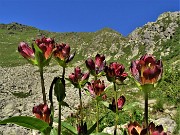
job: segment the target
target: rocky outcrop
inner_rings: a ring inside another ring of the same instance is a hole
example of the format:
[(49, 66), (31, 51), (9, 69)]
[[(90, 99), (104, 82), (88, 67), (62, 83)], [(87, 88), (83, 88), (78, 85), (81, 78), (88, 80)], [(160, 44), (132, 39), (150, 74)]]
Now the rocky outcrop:
[(159, 46), (160, 48), (161, 43), (167, 40), (172, 38), (176, 30), (179, 26), (179, 22), (180, 12), (167, 12), (160, 15), (155, 22), (149, 22), (142, 27), (138, 28), (131, 33), (128, 37), (129, 38), (129, 42), (132, 43), (142, 45), (146, 46), (145, 47), (145, 52), (148, 53), (153, 54), (155, 50), (156, 51), (160, 49)]

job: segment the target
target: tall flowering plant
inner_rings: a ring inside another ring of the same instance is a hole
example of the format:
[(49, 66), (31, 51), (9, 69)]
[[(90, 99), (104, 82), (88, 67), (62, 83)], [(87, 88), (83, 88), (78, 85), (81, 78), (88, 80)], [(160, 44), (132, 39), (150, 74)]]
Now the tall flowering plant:
[(44, 84), (43, 69), (45, 66), (49, 65), (54, 49), (55, 44), (54, 39), (43, 37), (42, 38), (36, 39), (32, 45), (32, 47), (30, 47), (27, 43), (23, 42), (20, 42), (18, 49), (19, 53), (30, 63), (33, 65), (38, 66), (40, 74), (41, 81), (41, 85), (43, 98), (43, 103), (33, 107), (32, 111), (36, 118), (27, 116), (17, 116), (6, 119), (2, 121), (0, 121), (0, 124), (12, 123), (17, 124), (21, 126), (23, 126), (27, 128), (39, 130), (40, 132), (44, 134), (49, 135), (53, 128), (52, 127), (52, 121), (51, 117), (52, 113), (53, 112), (51, 108), (49, 108), (47, 103), (46, 96), (45, 88)]
[(74, 87), (79, 89), (79, 94), (80, 110), (81, 122), (82, 123), (78, 124), (77, 131), (78, 129), (78, 134), (81, 134), (86, 133), (87, 129), (87, 127), (86, 123), (83, 123), (83, 114), (82, 110), (83, 108), (82, 101), (82, 97), (81, 90), (87, 82), (89, 77), (89, 72), (87, 73), (82, 73), (80, 67), (77, 67), (74, 69), (74, 73), (71, 73), (69, 76), (69, 80), (74, 86)]
[[(54, 39), (43, 37), (35, 40), (31, 47), (26, 43), (25, 42), (21, 42), (18, 47), (18, 50), (22, 56), (26, 59), (32, 64), (38, 66), (40, 71), (41, 83), (43, 98), (44, 103), (33, 107), (33, 113), (36, 117), (37, 118), (43, 121), (49, 125), (49, 126), (46, 131), (42, 131), (47, 133), (45, 134), (49, 134), (51, 131), (52, 126), (53, 122), (53, 117), (54, 111), (52, 93), (53, 85), (54, 87), (54, 93), (57, 98), (57, 100), (59, 103), (59, 115), (58, 126), (58, 130), (57, 134), (60, 135), (61, 133), (61, 107), (62, 105), (67, 106), (69, 105), (64, 101), (66, 95), (65, 92), (65, 67), (66, 69), (68, 63), (74, 58), (75, 53), (71, 54), (70, 53), (70, 46), (67, 44), (59, 44), (55, 43)], [(43, 73), (43, 67), (48, 65), (53, 55), (59, 64), (63, 69), (62, 77), (55, 77), (53, 81), (52, 82), (49, 93), (49, 99), (51, 104), (49, 108), (46, 102), (46, 98), (44, 82)]]
[(161, 60), (156, 60), (154, 56), (150, 54), (146, 54), (143, 56), (138, 60), (132, 61), (131, 64), (130, 69), (131, 73), (134, 78), (136, 82), (136, 83), (140, 89), (144, 92), (145, 106), (145, 127), (148, 128), (148, 95), (152, 89), (153, 90), (156, 86), (157, 82), (161, 79), (163, 72), (163, 65)]
[(94, 78), (94, 79), (91, 83), (89, 82), (87, 87), (89, 92), (91, 95), (96, 101), (96, 121), (97, 125), (96, 128), (96, 132), (99, 132), (99, 102), (101, 98), (104, 95), (102, 95), (104, 92), (105, 86), (104, 81), (102, 81), (98, 78), (105, 74), (104, 72), (105, 64), (106, 66), (105, 56), (103, 55), (98, 54), (95, 56), (95, 60), (94, 60), (90, 58), (88, 58), (85, 62), (86, 66), (90, 73)]
[[(65, 74), (68, 63), (73, 60), (74, 56), (75, 56), (75, 52), (72, 54), (70, 54), (70, 50), (71, 50), (70, 46), (67, 44), (61, 43), (63, 44), (55, 44), (55, 49), (54, 47), (53, 55), (55, 59), (58, 63), (63, 69), (61, 78), (57, 79), (59, 80), (55, 83), (55, 93), (57, 97), (58, 99), (58, 97), (62, 97), (62, 95), (64, 95), (62, 100), (57, 99), (59, 103), (59, 112), (58, 129), (58, 135), (62, 134), (61, 133), (61, 107), (62, 105), (69, 106), (68, 104), (63, 101), (66, 95), (65, 93), (66, 89), (65, 84), (66, 86), (65, 81)], [(58, 91), (62, 91), (63, 89), (63, 94), (60, 92)]]
[(122, 96), (121, 95), (119, 99), (117, 96), (116, 84), (123, 84), (123, 82), (126, 78), (129, 75), (125, 72), (125, 68), (122, 64), (115, 62), (113, 62), (108, 65), (110, 66), (106, 66), (105, 69), (106, 76), (108, 81), (113, 83), (114, 88), (115, 98), (113, 98), (112, 102), (113, 103), (109, 105), (109, 108), (116, 113), (115, 121), (115, 125), (114, 134), (116, 135), (117, 130), (118, 114), (118, 110), (122, 109), (122, 105), (123, 106), (125, 102), (125, 98), (126, 97)]
[(102, 79), (102, 82), (99, 78), (98, 80), (92, 80), (91, 84), (89, 81), (87, 87), (89, 92), (91, 95), (96, 101), (96, 124), (97, 122), (96, 131), (98, 134), (99, 130), (99, 102), (103, 97), (103, 95), (105, 95), (104, 91), (106, 87), (104, 82)]
[(44, 105), (46, 102), (46, 97), (44, 83), (43, 71), (43, 67), (48, 65), (49, 63), (50, 62), (54, 47), (55, 44), (54, 39), (43, 37), (39, 39), (36, 39), (34, 43), (32, 45), (32, 49), (27, 43), (23, 42), (20, 42), (19, 47), (18, 45), (18, 50), (21, 55), (30, 63), (39, 67), (40, 74), (41, 80), (41, 85), (42, 89), (43, 99)]

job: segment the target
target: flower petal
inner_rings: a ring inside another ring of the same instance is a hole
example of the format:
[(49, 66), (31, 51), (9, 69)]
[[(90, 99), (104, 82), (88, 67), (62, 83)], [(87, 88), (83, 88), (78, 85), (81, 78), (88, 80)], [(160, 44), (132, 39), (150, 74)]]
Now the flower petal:
[(126, 100), (124, 96), (120, 96), (122, 97), (118, 98), (117, 104), (118, 106), (118, 110), (121, 110), (124, 105), (124, 104)]
[(89, 59), (85, 61), (86, 65), (86, 67), (90, 70), (95, 70), (95, 64), (93, 60), (89, 58)]
[(101, 67), (101, 69), (103, 65), (104, 67), (105, 56), (103, 55), (97, 54), (95, 57), (95, 64), (97, 67)]
[(35, 57), (34, 52), (29, 46), (28, 44), (24, 42), (20, 42), (19, 47), (18, 45), (18, 50), (21, 55), (25, 58), (27, 59), (32, 58), (34, 58)]

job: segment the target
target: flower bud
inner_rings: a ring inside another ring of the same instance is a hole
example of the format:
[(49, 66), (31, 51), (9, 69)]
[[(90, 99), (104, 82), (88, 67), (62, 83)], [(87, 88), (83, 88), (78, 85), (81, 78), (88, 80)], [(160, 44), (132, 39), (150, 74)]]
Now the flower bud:
[(28, 44), (24, 42), (20, 42), (19, 47), (18, 45), (18, 50), (19, 52), (24, 58), (29, 59), (34, 59), (35, 57), (35, 55), (33, 51), (29, 46)]

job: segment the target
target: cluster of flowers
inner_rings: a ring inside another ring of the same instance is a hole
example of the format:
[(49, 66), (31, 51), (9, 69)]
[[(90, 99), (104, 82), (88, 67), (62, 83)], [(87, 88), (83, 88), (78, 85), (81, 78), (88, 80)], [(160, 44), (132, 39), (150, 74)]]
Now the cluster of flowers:
[(45, 66), (49, 64), (49, 59), (50, 61), (52, 54), (57, 59), (65, 62), (66, 63), (70, 62), (73, 58), (75, 54), (70, 55), (70, 46), (67, 44), (59, 44), (55, 43), (54, 39), (43, 37), (41, 39), (37, 39), (35, 40), (35, 44), (32, 44), (32, 48), (26, 43), (25, 42), (21, 42), (18, 47), (18, 50), (22, 56), (28, 60), (28, 61), (34, 65), (41, 66)]
[[(128, 75), (125, 71), (124, 65), (117, 62), (113, 62), (108, 65), (105, 60), (105, 56), (98, 54), (95, 56), (95, 60), (88, 58), (85, 62), (86, 66), (90, 72), (83, 74), (79, 66), (74, 69), (74, 73), (69, 74), (69, 81), (77, 88), (81, 89), (86, 85), (88, 90), (90, 94), (94, 99), (99, 100), (98, 98), (101, 97), (104, 99), (106, 98), (105, 92), (106, 86), (103, 80), (99, 80), (100, 77), (105, 75), (108, 81), (113, 83), (114, 85), (119, 84), (123, 84), (124, 80), (126, 79)], [(75, 54), (76, 53), (70, 54), (70, 46), (67, 44), (57, 44), (54, 39), (43, 37), (34, 41), (36, 42), (30, 48), (27, 43), (23, 42), (20, 43), (18, 49), (21, 55), (34, 65), (38, 66), (41, 71), (44, 66), (48, 65), (52, 56), (56, 59), (60, 66), (66, 68), (68, 63), (74, 58)], [(147, 85), (154, 85), (161, 78), (163, 71), (163, 66), (161, 60), (156, 60), (154, 56), (146, 54), (139, 59), (131, 62), (130, 70), (131, 74), (134, 78), (139, 86), (145, 89)], [(156, 126), (151, 122), (148, 127), (146, 126), (143, 130), (137, 122), (131, 122), (128, 126), (128, 133), (131, 135), (135, 135), (140, 134), (144, 135), (148, 133), (154, 135), (159, 134), (164, 135), (166, 134), (163, 130), (162, 126)], [(43, 104), (33, 107), (33, 112), (37, 118), (41, 119), (46, 122), (50, 124), (50, 117), (51, 111), (48, 107), (45, 99)], [(115, 112), (122, 110), (124, 104), (126, 100), (122, 94), (118, 99), (115, 87), (114, 86), (114, 90), (116, 94), (113, 98), (111, 104), (109, 104), (109, 109)], [(87, 129), (87, 124), (82, 122), (83, 118), (82, 116), (81, 120), (81, 124), (77, 126), (78, 134), (85, 134)], [(90, 75), (94, 76), (94, 80), (88, 83), (88, 79)], [(80, 90), (80, 99), (81, 108), (82, 110), (81, 92)], [(145, 90), (145, 94), (150, 91)], [(41, 91), (44, 95), (45, 97), (45, 92)], [(98, 124), (98, 118), (97, 121)]]

